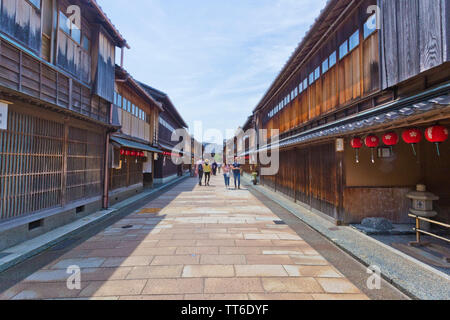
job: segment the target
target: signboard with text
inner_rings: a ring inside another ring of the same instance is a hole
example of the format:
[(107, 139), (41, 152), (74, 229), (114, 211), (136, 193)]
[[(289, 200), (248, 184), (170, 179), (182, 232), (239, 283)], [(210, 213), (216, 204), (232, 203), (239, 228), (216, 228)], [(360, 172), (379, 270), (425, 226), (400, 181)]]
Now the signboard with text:
[(8, 116), (8, 104), (1, 102), (0, 103), (0, 130), (7, 130)]

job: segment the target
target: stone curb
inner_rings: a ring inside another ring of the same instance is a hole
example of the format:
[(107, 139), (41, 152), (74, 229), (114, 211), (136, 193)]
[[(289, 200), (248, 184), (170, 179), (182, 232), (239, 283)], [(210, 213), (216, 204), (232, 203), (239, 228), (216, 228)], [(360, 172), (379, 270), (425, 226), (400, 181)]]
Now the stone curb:
[(0, 254), (4, 253), (7, 255), (0, 259), (0, 273), (5, 271), (16, 265), (21, 263), (34, 256), (44, 251), (69, 238), (75, 234), (81, 232), (121, 213), (131, 203), (142, 200), (183, 180), (190, 175), (185, 175), (169, 182), (155, 189), (141, 193), (116, 204), (111, 207), (110, 209), (96, 212), (86, 217), (73, 222), (64, 226), (58, 228), (33, 239), (28, 240), (18, 245), (4, 250)]

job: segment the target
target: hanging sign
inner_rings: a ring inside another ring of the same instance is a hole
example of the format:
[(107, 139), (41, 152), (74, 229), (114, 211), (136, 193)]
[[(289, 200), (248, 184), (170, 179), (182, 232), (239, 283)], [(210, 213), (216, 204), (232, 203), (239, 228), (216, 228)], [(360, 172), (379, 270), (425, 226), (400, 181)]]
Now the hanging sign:
[(336, 139), (336, 152), (344, 152), (345, 150), (345, 146), (344, 146), (345, 144), (344, 139), (340, 138), (338, 139)]
[(8, 104), (5, 103), (0, 101), (0, 130), (7, 130), (8, 116)]

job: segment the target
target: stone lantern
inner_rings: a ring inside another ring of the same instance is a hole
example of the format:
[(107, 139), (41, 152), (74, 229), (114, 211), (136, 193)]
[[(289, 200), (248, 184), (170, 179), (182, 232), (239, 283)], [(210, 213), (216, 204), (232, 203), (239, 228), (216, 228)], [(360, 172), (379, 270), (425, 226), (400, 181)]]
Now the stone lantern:
[[(425, 185), (417, 185), (416, 191), (411, 192), (407, 194), (407, 198), (412, 199), (412, 208), (410, 209), (410, 213), (417, 216), (430, 219), (436, 216), (438, 213), (433, 210), (433, 201), (439, 200), (439, 197), (427, 191)], [(429, 222), (421, 221), (421, 229), (425, 231), (430, 231), (431, 226)]]

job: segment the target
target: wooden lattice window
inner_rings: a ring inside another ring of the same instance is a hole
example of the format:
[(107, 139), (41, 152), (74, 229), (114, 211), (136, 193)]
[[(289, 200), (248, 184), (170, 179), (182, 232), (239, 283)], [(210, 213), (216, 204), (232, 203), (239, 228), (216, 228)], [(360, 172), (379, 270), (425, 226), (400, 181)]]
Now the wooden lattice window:
[(129, 162), (129, 185), (135, 185), (143, 182), (143, 162), (139, 160), (136, 161), (136, 158), (131, 157), (130, 161)]
[(45, 120), (39, 118), (10, 111), (8, 118), (8, 130), (4, 131), (0, 130), (0, 220), (15, 218), (46, 209), (59, 206), (61, 202), (61, 192), (63, 165), (64, 125), (53, 121)]
[(84, 129), (69, 127), (68, 142), (67, 165), (67, 173), (66, 196), (68, 202), (102, 195), (103, 175), (103, 170), (104, 140), (102, 134), (98, 134)]
[(114, 190), (128, 186), (127, 185), (128, 169), (128, 165), (126, 161), (126, 156), (122, 156), (118, 155), (120, 156), (120, 160), (122, 163), (120, 169), (110, 169), (111, 174), (110, 177), (111, 182), (110, 185), (110, 190)]

